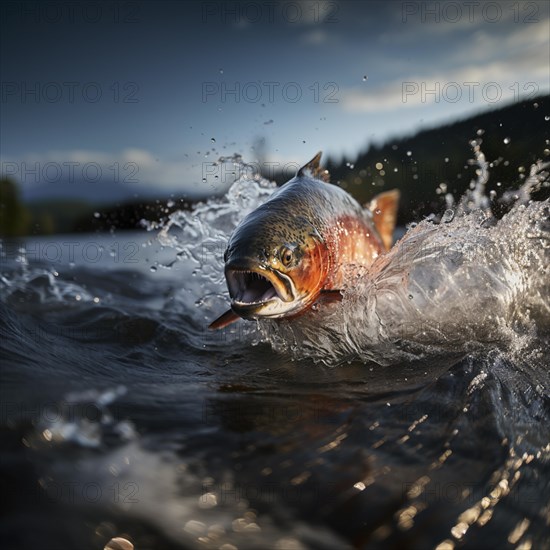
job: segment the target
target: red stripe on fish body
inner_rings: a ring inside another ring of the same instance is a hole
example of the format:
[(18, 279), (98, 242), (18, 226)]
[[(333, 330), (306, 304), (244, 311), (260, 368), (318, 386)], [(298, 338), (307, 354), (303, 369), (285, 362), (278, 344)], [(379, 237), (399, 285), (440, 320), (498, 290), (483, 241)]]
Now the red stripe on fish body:
[(331, 270), (323, 289), (343, 288), (343, 266), (351, 264), (369, 266), (381, 254), (385, 252), (385, 248), (381, 238), (372, 224), (362, 216), (343, 216), (335, 221), (333, 225), (329, 226), (324, 237), (331, 259)]

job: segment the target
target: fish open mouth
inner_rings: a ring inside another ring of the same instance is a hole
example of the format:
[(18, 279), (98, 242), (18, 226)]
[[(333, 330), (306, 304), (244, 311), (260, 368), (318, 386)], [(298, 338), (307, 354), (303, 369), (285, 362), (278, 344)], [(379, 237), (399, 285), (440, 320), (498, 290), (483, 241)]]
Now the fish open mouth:
[(226, 269), (226, 277), (229, 291), (232, 301), (232, 306), (242, 307), (253, 306), (251, 307), (259, 306), (273, 300), (281, 300), (284, 302), (290, 302), (294, 300), (293, 285), (289, 277), (280, 273), (269, 270), (263, 270), (260, 272), (253, 270)]

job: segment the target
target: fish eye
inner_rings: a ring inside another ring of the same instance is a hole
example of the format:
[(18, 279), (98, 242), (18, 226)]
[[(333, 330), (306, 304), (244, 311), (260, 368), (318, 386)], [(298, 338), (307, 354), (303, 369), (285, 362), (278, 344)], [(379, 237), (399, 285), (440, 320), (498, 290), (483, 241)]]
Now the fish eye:
[(280, 251), (280, 256), (282, 264), (286, 267), (288, 267), (291, 263), (294, 257), (293, 251), (290, 248), (286, 247), (282, 247)]

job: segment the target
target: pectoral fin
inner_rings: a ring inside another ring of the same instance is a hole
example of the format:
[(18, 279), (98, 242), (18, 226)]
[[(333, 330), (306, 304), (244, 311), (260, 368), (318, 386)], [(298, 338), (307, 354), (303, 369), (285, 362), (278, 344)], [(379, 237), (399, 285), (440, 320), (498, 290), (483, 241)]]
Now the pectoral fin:
[(209, 325), (208, 327), (210, 330), (214, 330), (223, 328), (240, 319), (240, 317), (236, 314), (230, 309), (229, 309)]
[(393, 235), (396, 223), (400, 194), (399, 190), (394, 189), (380, 194), (373, 198), (367, 206), (372, 212), (374, 224), (387, 250), (391, 248), (393, 241)]

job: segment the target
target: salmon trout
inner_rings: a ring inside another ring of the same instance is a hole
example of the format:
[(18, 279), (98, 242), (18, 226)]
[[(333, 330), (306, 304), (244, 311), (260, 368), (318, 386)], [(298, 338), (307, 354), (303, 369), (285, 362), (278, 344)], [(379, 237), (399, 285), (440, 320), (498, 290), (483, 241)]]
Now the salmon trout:
[(267, 318), (287, 318), (303, 313), (322, 297), (332, 300), (341, 299), (344, 274), (343, 266), (347, 264), (370, 265), (376, 257), (385, 252), (391, 247), (400, 193), (396, 190), (377, 195), (365, 209), (340, 187), (330, 184), (328, 172), (320, 168), (321, 151), (308, 163), (299, 169), (295, 177), (274, 192), (267, 201), (245, 217), (233, 232), (224, 255), (226, 280), (231, 300), (231, 308), (212, 323), (209, 328), (214, 329), (222, 328), (241, 317), (246, 319)]

